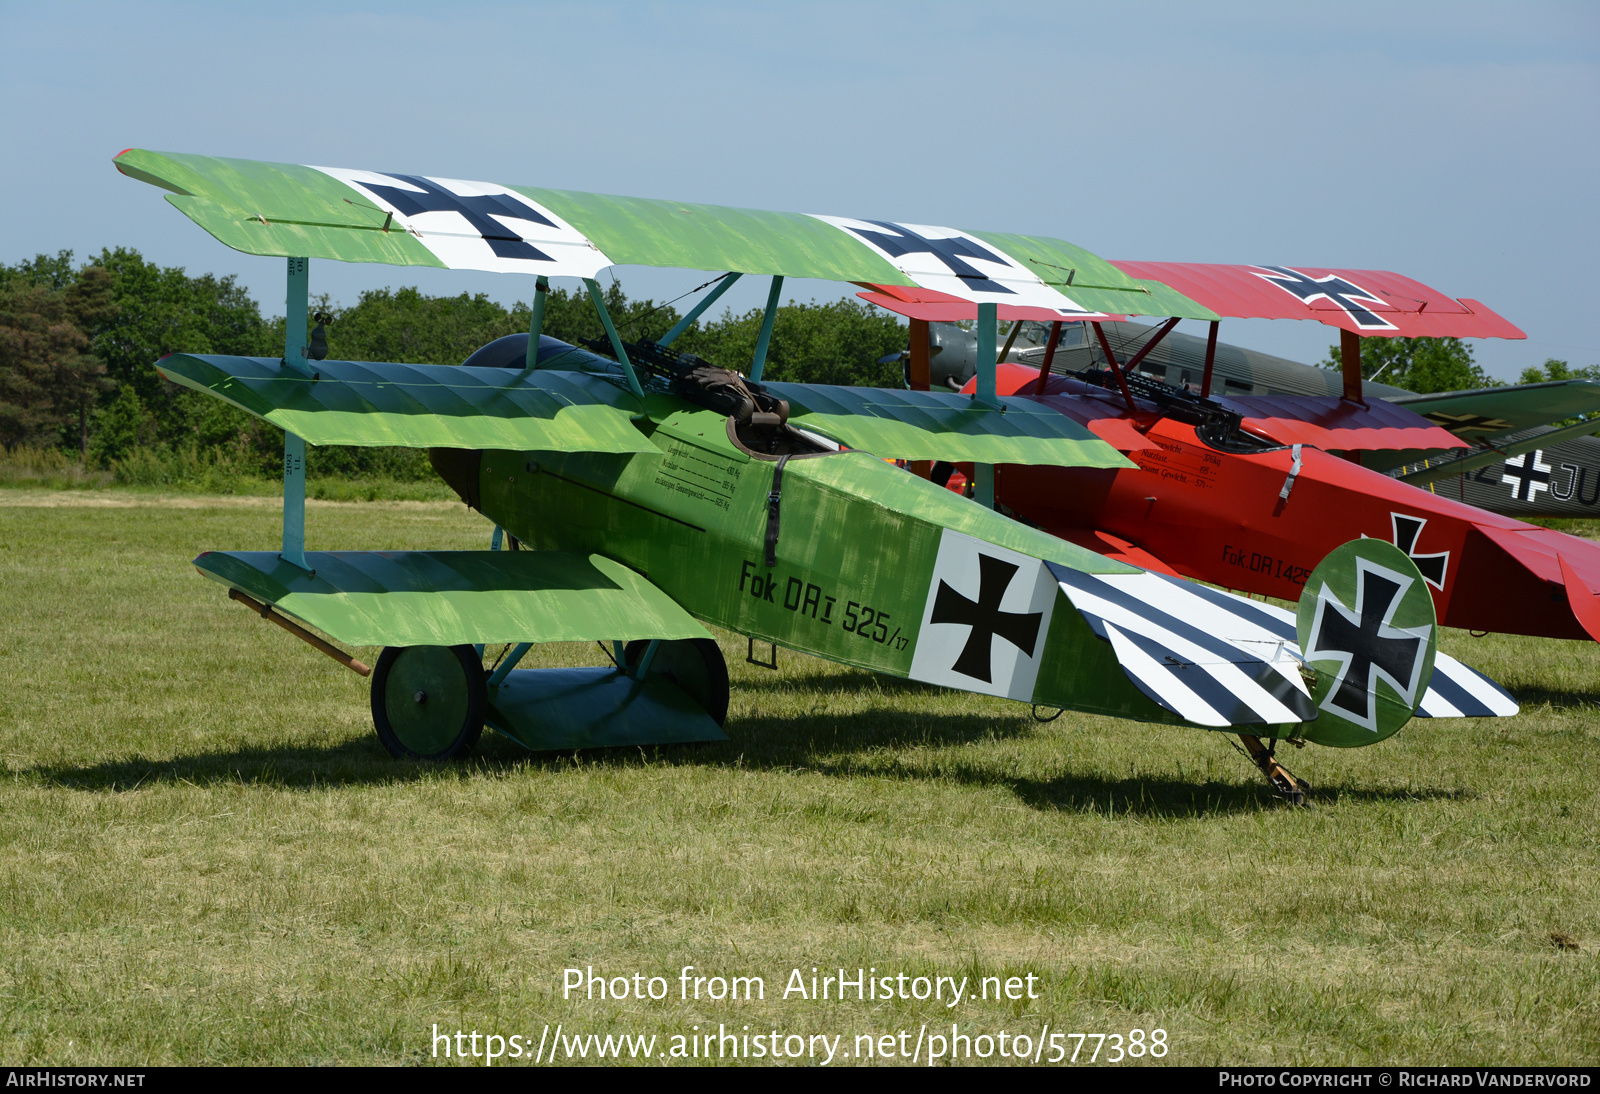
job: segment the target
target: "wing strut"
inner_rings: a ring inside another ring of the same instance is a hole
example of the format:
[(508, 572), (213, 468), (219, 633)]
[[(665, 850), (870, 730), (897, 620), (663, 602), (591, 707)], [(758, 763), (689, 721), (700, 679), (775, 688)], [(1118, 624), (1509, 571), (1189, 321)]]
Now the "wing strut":
[(263, 603), (236, 589), (229, 589), (229, 597), (256, 612), (264, 619), (275, 624), (361, 676), (370, 676), (371, 668), (361, 661), (274, 611), (271, 605)]
[[(928, 319), (909, 318), (908, 325), (910, 338), (908, 353), (908, 388), (912, 390), (927, 391), (931, 384), (931, 340)], [(907, 464), (907, 469), (920, 478), (930, 479), (932, 471), (931, 461), (912, 461)]]
[(773, 275), (758, 341), (749, 374), (750, 380), (759, 382), (763, 373), (766, 356), (775, 320), (779, 297), (784, 279), (782, 275)]
[(1127, 404), (1130, 414), (1136, 412), (1136, 406), (1125, 379), (1121, 366), (1112, 350), (1101, 323), (1093, 321), (1092, 325), (1096, 333), (1108, 365), (1116, 379)]
[[(286, 430), (284, 440), (283, 485), (282, 559), (304, 570), (310, 570), (304, 555), (305, 527), (305, 478), (306, 442), (302, 437)], [(285, 365), (305, 375), (313, 375), (306, 358), (303, 340), (306, 334), (309, 290), (309, 258), (290, 256), (287, 260)]]
[(637, 396), (643, 398), (643, 391), (625, 348), (606, 307), (599, 285), (593, 278), (584, 278), (591, 300), (608, 336), (617, 359), (623, 368), (631, 391)]
[(1215, 353), (1217, 343), (1220, 321), (1214, 320), (1210, 322), (1204, 364), (1201, 390), (1200, 394), (1202, 398), (1209, 398), (1214, 371)]
[(656, 344), (666, 348), (691, 325), (725, 292), (742, 276), (737, 271), (724, 274), (717, 285), (701, 301), (688, 311), (678, 323), (665, 335)]
[(1034, 394), (1038, 397), (1044, 396), (1058, 342), (1060, 337), (1063, 325), (1061, 321), (1052, 322), (1049, 340), (1041, 367)]
[(1343, 398), (1366, 406), (1362, 393), (1362, 381), (1360, 359), (1361, 336), (1355, 332), (1340, 328), (1341, 332), (1340, 344), (1343, 382)]
[[(981, 302), (978, 306), (977, 331), (976, 379), (973, 402), (991, 407), (998, 407), (997, 390), (997, 304)], [(994, 468), (992, 464), (976, 463), (974, 467), (975, 500), (986, 508), (995, 509)]]
[(1147, 341), (1124, 366), (1126, 370), (1131, 371), (1137, 368), (1142, 361), (1175, 327), (1179, 321), (1179, 317), (1173, 317), (1168, 319), (1158, 331), (1151, 337)]
[(534, 298), (532, 302), (528, 342), (525, 359), (525, 370), (531, 371), (536, 368), (540, 342), (542, 334), (542, 321), (549, 289), (548, 277), (539, 274), (536, 279)]

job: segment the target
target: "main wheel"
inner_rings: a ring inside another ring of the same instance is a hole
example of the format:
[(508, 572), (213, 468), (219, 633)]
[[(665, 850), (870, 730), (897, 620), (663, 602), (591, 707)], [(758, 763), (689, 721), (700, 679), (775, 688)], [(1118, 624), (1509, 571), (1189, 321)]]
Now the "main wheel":
[(487, 706), (486, 678), (479, 656), (472, 645), (387, 647), (381, 655), (372, 676), (371, 701), (374, 724), (380, 741), (394, 757), (440, 761), (465, 757), (472, 751), (482, 732)]
[[(650, 663), (649, 673), (660, 675), (677, 686), (697, 702), (719, 727), (724, 724), (728, 712), (730, 690), (728, 673), (724, 657), (716, 642), (702, 638), (662, 641)], [(624, 646), (624, 660), (630, 672), (638, 665), (649, 643), (644, 640), (634, 640)]]

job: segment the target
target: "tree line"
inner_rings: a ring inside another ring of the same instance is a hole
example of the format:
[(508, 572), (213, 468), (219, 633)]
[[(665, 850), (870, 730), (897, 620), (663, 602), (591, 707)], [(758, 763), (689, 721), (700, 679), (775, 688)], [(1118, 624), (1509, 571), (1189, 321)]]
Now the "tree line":
[[(1472, 346), (1457, 338), (1392, 338), (1366, 337), (1361, 340), (1361, 367), (1363, 378), (1419, 393), (1435, 393), (1503, 386), (1502, 381), (1489, 377), (1475, 360)], [(1550, 358), (1541, 366), (1530, 366), (1524, 369), (1518, 380), (1520, 384), (1572, 379), (1600, 379), (1600, 365), (1573, 368), (1567, 361)], [(1341, 347), (1334, 343), (1320, 366), (1335, 371), (1342, 371)]]
[[(149, 263), (134, 249), (117, 247), (78, 264), (69, 250), (0, 267), (0, 447), (55, 449), (94, 467), (114, 467), (137, 456), (225, 462), (233, 471), (275, 478), (281, 453), (282, 431), (231, 406), (161, 379), (151, 364), (166, 352), (280, 357), (286, 320), (263, 315), (258, 302), (233, 279)], [(496, 337), (529, 329), (529, 304), (506, 307), (484, 295), (433, 296), (407, 287), (368, 290), (347, 307), (319, 297), (311, 310), (327, 314), (331, 358), (453, 365)], [(854, 300), (781, 306), (770, 343), (765, 375), (772, 380), (899, 387), (900, 366), (879, 361), (906, 348), (907, 330), (899, 318)], [(1363, 376), (1421, 393), (1494, 386), (1460, 339), (1366, 339), (1362, 343)], [(728, 367), (742, 368), (752, 359), (761, 321), (760, 309), (696, 321), (674, 346)], [(315, 475), (430, 478), (424, 453), (401, 449), (349, 449), (312, 448), (308, 469)], [(682, 318), (675, 305), (631, 298), (615, 280), (604, 290), (607, 307), (625, 338), (659, 339)], [(553, 288), (547, 298), (543, 332), (575, 344), (605, 335), (586, 293)], [(1525, 370), (1519, 382), (1600, 377), (1600, 366), (1577, 368), (1553, 359)], [(1338, 346), (1331, 346), (1324, 367), (1339, 368)]]
[[(166, 352), (281, 357), (285, 340), (285, 318), (263, 316), (259, 303), (232, 276), (198, 275), (148, 262), (134, 249), (118, 247), (78, 264), (69, 250), (0, 267), (0, 447), (55, 448), (101, 468), (141, 455), (189, 452), (190, 458), (225, 459), (235, 470), (275, 477), (281, 456), (282, 431), (220, 401), (163, 380), (151, 365)], [(494, 338), (528, 329), (531, 316), (527, 302), (507, 308), (482, 293), (436, 297), (405, 287), (367, 290), (349, 307), (316, 297), (310, 310), (326, 314), (330, 358), (454, 365)], [(771, 380), (898, 387), (899, 365), (878, 360), (906, 348), (906, 328), (897, 317), (854, 300), (785, 305), (778, 310), (764, 373)], [(673, 347), (740, 369), (753, 358), (762, 316), (757, 309), (694, 322)], [(307, 469), (315, 475), (429, 477), (424, 454), (402, 449), (348, 449), (312, 448)], [(615, 280), (605, 290), (606, 305), (624, 339), (659, 339), (683, 317), (674, 305), (629, 297)], [(552, 288), (546, 300), (543, 333), (575, 344), (606, 336), (586, 292)]]

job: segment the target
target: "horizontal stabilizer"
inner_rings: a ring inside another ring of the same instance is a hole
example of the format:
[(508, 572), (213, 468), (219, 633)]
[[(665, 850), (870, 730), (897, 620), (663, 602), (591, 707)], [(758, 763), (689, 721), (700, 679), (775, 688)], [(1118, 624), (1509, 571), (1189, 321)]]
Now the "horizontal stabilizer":
[(603, 378), (541, 370), (531, 372), (495, 368), (333, 361), (311, 362), (311, 377), (269, 358), (180, 354), (164, 356), (156, 367), (168, 380), (211, 394), (317, 445), (389, 446), (604, 452), (657, 452), (631, 421), (639, 400)]
[[(1429, 684), (1415, 712), (1415, 717), (1429, 718), (1448, 717), (1510, 717), (1518, 714), (1519, 706), (1514, 697), (1496, 682), (1442, 651), (1437, 651)], [(1206, 590), (1248, 605), (1259, 613), (1263, 623), (1286, 641), (1288, 649), (1298, 658), (1301, 654), (1297, 638), (1296, 613), (1268, 602), (1252, 600), (1217, 590)]]
[(1136, 466), (1083, 425), (1032, 400), (1002, 396), (993, 407), (955, 393), (775, 383), (765, 385), (774, 394), (790, 403), (790, 423), (884, 458), (1001, 464), (1011, 463), (1103, 468), (1128, 468)]
[(1293, 653), (1293, 631), (1286, 641), (1256, 610), (1257, 604), (1189, 582), (1154, 573), (1092, 574), (1048, 563), (1069, 600), (1097, 635), (1110, 642), (1126, 675), (1145, 694), (1162, 707), (1195, 724), (1212, 727), (1295, 724), (1316, 718), (1316, 712)]
[(1437, 652), (1429, 687), (1416, 711), (1416, 716), (1425, 718), (1466, 717), (1513, 717), (1519, 712), (1519, 705), (1513, 696), (1493, 680), (1445, 653)]
[(637, 573), (603, 556), (531, 551), (381, 552), (306, 552), (310, 573), (269, 552), (208, 552), (193, 560), (203, 575), (242, 592), (351, 646), (453, 645), (483, 643), (696, 638), (710, 634), (669, 597)]
[[(1269, 603), (1158, 574), (1093, 575), (1051, 566), (1067, 595), (1096, 632), (1111, 642), (1128, 677), (1155, 702), (1190, 721), (1213, 727), (1308, 720), (1316, 716), (1298, 669), (1302, 656), (1297, 637), (1295, 613)], [(1510, 717), (1518, 713), (1518, 702), (1496, 682), (1440, 651), (1435, 657), (1432, 677), (1416, 711), (1416, 717)]]

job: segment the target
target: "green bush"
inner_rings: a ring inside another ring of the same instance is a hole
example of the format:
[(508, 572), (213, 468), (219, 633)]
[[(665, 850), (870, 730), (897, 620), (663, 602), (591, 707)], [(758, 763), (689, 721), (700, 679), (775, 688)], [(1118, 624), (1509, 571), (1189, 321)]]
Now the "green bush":
[(240, 457), (226, 449), (202, 449), (193, 444), (174, 450), (159, 446), (137, 446), (121, 458), (109, 461), (114, 483), (126, 486), (172, 488), (219, 494), (258, 493), (276, 483), (260, 475), (254, 461)]
[(108, 472), (99, 470), (88, 464), (75, 453), (69, 454), (56, 447), (18, 446), (0, 449), (0, 487), (35, 487), (58, 490), (102, 487), (110, 485), (113, 476)]

